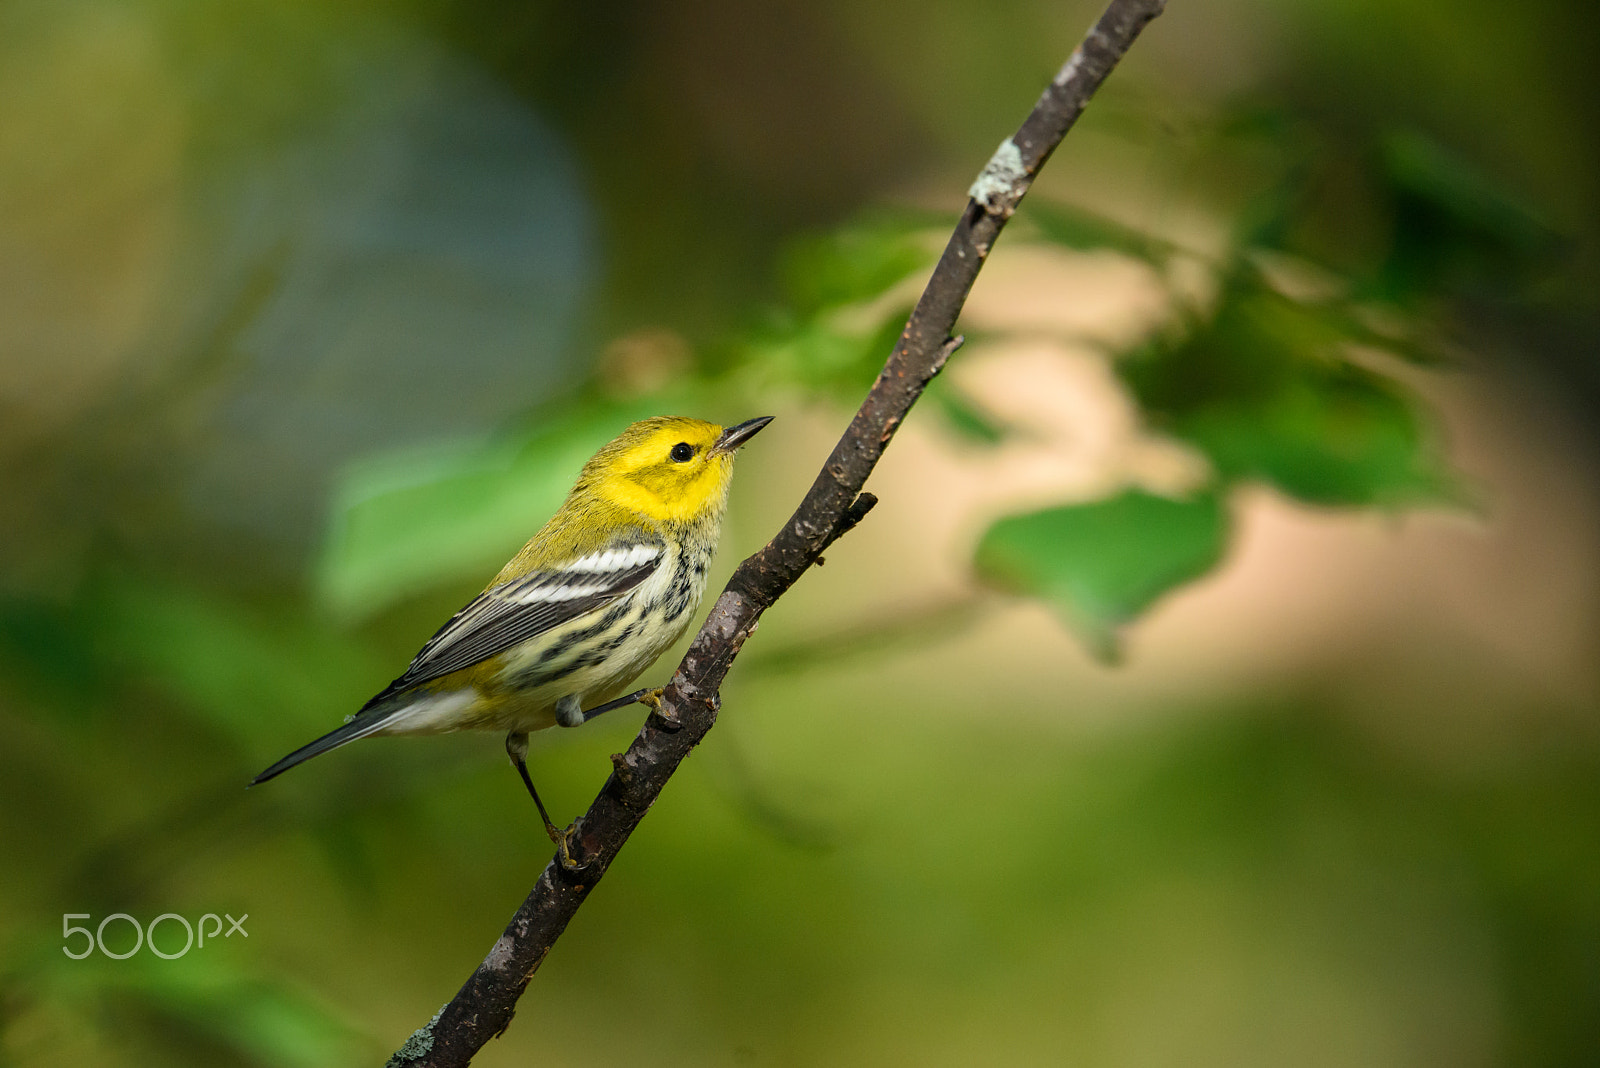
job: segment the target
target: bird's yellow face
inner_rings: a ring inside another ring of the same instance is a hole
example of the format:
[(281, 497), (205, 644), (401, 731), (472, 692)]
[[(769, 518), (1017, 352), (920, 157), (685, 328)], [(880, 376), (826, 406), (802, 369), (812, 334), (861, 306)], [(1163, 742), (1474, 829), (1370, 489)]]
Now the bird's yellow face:
[(735, 450), (769, 420), (753, 420), (728, 429), (705, 421), (683, 417), (658, 417), (635, 423), (604, 448), (585, 467), (584, 478), (596, 494), (606, 500), (659, 521), (691, 522), (722, 510), (731, 478)]

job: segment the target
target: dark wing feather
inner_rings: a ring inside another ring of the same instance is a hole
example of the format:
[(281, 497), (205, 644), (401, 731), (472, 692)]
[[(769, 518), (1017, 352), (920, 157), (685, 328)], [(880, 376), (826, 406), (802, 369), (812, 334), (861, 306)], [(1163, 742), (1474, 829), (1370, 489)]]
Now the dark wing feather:
[[(601, 571), (564, 570), (536, 572), (485, 591), (461, 609), (422, 647), (405, 672), (363, 707), (363, 712), (401, 691), (480, 662), (605, 605), (638, 586), (660, 566), (663, 556), (659, 546), (650, 558), (632, 566)], [(550, 595), (581, 588), (579, 595), (552, 599)], [(614, 551), (624, 552), (632, 547), (623, 545)]]

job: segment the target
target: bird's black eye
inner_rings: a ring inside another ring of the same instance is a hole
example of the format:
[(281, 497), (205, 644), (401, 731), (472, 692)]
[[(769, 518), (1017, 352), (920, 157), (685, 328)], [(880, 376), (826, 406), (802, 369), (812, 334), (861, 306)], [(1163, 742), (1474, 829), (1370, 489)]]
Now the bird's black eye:
[(669, 455), (672, 461), (680, 463), (684, 463), (693, 458), (694, 450), (692, 446), (685, 442), (680, 442), (673, 447)]

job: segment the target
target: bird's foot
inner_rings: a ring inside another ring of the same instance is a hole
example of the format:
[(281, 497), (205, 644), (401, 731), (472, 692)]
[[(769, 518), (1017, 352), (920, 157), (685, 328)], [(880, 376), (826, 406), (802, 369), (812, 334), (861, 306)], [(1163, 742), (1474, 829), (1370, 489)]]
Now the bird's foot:
[(575, 823), (560, 831), (550, 828), (550, 836), (557, 848), (557, 861), (564, 870), (572, 874), (580, 873), (589, 867), (591, 860), (576, 861), (573, 856), (573, 847), (577, 840), (577, 824)]
[(663, 710), (662, 696), (664, 692), (663, 686), (643, 691), (638, 698), (639, 703), (644, 704), (651, 710), (651, 714), (669, 727), (675, 729), (683, 724), (674, 711), (668, 712)]

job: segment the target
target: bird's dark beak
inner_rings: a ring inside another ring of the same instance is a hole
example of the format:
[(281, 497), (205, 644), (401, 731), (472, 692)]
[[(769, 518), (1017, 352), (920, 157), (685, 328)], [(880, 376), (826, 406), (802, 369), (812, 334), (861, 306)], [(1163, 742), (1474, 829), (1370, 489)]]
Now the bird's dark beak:
[(713, 446), (713, 451), (727, 453), (732, 453), (772, 421), (773, 417), (767, 416), (747, 420), (724, 430)]

